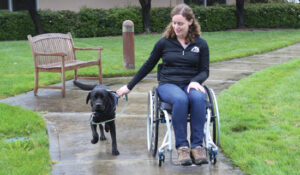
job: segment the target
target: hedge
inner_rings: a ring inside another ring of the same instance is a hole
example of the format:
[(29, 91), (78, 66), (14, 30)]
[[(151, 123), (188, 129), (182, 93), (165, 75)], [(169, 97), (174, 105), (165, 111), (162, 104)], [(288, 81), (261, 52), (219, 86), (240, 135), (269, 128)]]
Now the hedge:
[(194, 13), (200, 24), (202, 31), (219, 31), (229, 29), (237, 28), (236, 18), (235, 11), (235, 7), (233, 6), (214, 6), (205, 8), (201, 6), (199, 8), (199, 6), (193, 8)]
[(9, 12), (0, 12), (0, 40), (7, 40), (24, 39), (29, 34), (34, 34), (36, 33), (34, 24), (29, 14), (30, 13), (18, 12), (13, 12), (15, 13)]
[(150, 17), (151, 15), (150, 22), (150, 30), (153, 32), (162, 32), (166, 28), (170, 21), (170, 13), (172, 9), (172, 8), (168, 7), (170, 8), (162, 7), (158, 7), (160, 8), (152, 8), (150, 12)]
[[(118, 35), (122, 34), (122, 25), (123, 21), (129, 19), (134, 21), (135, 33), (143, 33), (143, 27), (140, 7), (129, 7), (127, 8), (115, 8), (106, 10), (102, 9), (97, 9), (83, 8), (78, 12), (74, 12), (65, 10), (61, 11), (57, 11), (43, 10), (39, 11), (40, 16), (45, 32), (50, 33), (64, 33), (71, 32), (74, 37), (93, 37), (114, 35)], [(245, 4), (245, 23), (246, 27), (255, 28), (300, 28), (300, 8), (299, 4), (285, 3), (278, 4), (274, 3), (267, 4)], [(200, 24), (203, 31), (217, 31), (236, 28), (237, 26), (236, 21), (236, 10), (235, 6), (223, 6), (219, 5), (205, 8), (202, 6), (192, 6), (194, 13)], [(37, 34), (33, 23), (27, 11), (15, 12), (0, 11), (0, 40), (9, 40), (26, 39), (27, 34), (35, 35)], [(159, 8), (152, 8), (150, 22), (152, 32), (162, 32), (170, 21), (170, 7), (161, 7)]]
[(140, 9), (136, 7), (131, 7), (129, 8), (118, 8), (106, 10), (100, 9), (96, 9), (84, 8), (79, 11), (77, 15), (77, 19), (76, 26), (74, 31), (74, 35), (78, 37), (94, 37), (99, 36), (116, 35), (120, 35), (122, 32), (122, 24), (125, 20), (129, 19), (133, 21), (136, 33), (143, 33), (143, 28), (142, 21), (140, 13)]
[(54, 12), (56, 11), (44, 10), (43, 11), (39, 11), (41, 21), (44, 29), (46, 33), (65, 33), (70, 32), (74, 33), (74, 26), (76, 23), (77, 14), (74, 12), (65, 10)]
[(279, 4), (274, 3), (270, 4), (250, 4), (245, 7), (245, 23), (246, 27), (254, 28), (300, 28), (300, 4), (286, 3)]

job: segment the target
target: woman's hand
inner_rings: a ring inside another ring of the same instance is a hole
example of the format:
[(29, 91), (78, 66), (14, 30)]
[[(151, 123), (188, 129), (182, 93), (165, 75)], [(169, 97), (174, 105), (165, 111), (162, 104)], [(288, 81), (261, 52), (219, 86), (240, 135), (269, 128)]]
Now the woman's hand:
[(123, 86), (116, 91), (116, 92), (119, 98), (120, 97), (123, 95), (130, 93), (130, 91), (127, 86), (128, 85), (125, 85)]
[(191, 89), (199, 90), (204, 93), (206, 92), (203, 86), (199, 85), (201, 84), (197, 82), (190, 82), (188, 86), (187, 91), (189, 93)]

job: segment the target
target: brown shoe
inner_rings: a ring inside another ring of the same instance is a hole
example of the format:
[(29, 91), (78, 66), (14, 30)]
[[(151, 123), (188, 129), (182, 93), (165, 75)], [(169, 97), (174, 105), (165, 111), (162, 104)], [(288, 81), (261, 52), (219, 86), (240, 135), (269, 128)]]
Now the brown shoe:
[(178, 160), (181, 165), (186, 166), (191, 165), (192, 163), (192, 161), (190, 157), (190, 149), (187, 147), (186, 146), (178, 148), (177, 153), (178, 151)]
[(191, 150), (191, 156), (193, 163), (197, 165), (206, 164), (208, 163), (208, 161), (206, 157), (206, 152), (204, 147), (198, 146), (192, 149)]

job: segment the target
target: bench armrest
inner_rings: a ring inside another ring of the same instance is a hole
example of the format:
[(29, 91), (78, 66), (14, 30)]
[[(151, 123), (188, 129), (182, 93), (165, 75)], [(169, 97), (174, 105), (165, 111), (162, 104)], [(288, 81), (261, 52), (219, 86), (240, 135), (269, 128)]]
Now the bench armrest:
[(55, 53), (41, 53), (35, 52), (35, 54), (34, 52), (35, 56), (67, 56), (67, 54), (63, 52)]
[(80, 48), (74, 47), (75, 50), (103, 50), (103, 49), (100, 45), (99, 47), (85, 48)]

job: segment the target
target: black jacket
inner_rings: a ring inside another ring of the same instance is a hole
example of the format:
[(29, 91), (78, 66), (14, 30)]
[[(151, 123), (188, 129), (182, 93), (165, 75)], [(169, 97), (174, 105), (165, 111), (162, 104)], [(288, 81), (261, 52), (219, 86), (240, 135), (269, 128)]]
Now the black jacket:
[(127, 86), (130, 90), (152, 70), (162, 57), (162, 63), (158, 67), (158, 80), (160, 84), (167, 83), (171, 83), (179, 85), (184, 85), (189, 83), (192, 81), (202, 83), (208, 78), (209, 74), (209, 51), (208, 46), (205, 40), (201, 37), (197, 37), (193, 43), (191, 43), (184, 49), (177, 39), (170, 39), (162, 38), (156, 43), (152, 52), (150, 56), (146, 62), (142, 66)]

